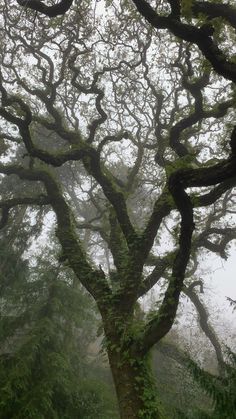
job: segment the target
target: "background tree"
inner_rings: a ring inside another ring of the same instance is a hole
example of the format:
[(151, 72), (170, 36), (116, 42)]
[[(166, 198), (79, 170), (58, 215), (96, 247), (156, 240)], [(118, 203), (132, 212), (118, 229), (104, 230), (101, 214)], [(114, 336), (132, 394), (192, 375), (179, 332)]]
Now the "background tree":
[[(193, 281), (199, 253), (203, 247), (226, 258), (228, 245), (236, 237), (233, 221), (229, 216), (234, 210), (234, 188), (236, 180), (234, 110), (234, 85), (236, 70), (232, 55), (234, 36), (233, 7), (223, 8), (231, 13), (225, 14), (219, 7), (205, 2), (182, 2), (162, 1), (156, 9), (143, 0), (136, 0), (135, 5), (149, 23), (144, 23), (132, 5), (121, 2), (99, 10), (95, 4), (61, 1), (54, 10), (40, 2), (27, 2), (27, 7), (50, 16), (67, 14), (52, 21), (19, 7), (21, 14), (8, 2), (2, 2), (1, 86), (2, 104), (0, 111), (4, 150), (9, 145), (8, 156), (1, 161), (0, 172), (5, 176), (17, 175), (19, 184), (26, 181), (36, 186), (24, 195), (19, 190), (2, 197), (2, 226), (13, 208), (19, 205), (49, 205), (55, 215), (56, 238), (62, 249), (60, 259), (72, 269), (74, 275), (94, 298), (102, 318), (108, 356), (114, 380), (122, 418), (158, 418), (164, 415), (156, 395), (156, 390), (147, 359), (150, 349), (168, 333), (174, 322), (182, 290), (190, 295), (198, 307)], [(137, 312), (137, 303), (162, 277), (164, 290), (156, 309), (141, 319)], [(227, 43), (220, 38), (222, 26), (227, 28)], [(68, 186), (68, 177), (63, 175), (68, 167), (73, 178)], [(152, 27), (169, 30), (162, 33), (154, 31)], [(16, 150), (23, 146), (24, 150), (20, 157)], [(17, 1), (20, 6), (26, 6), (26, 2)], [(163, 249), (163, 238), (169, 242)]]
[(6, 232), (6, 227), (1, 242), (1, 264), (2, 268), (1, 273), (0, 362), (1, 418), (14, 417), (30, 418), (41, 417), (77, 417), (92, 418), (95, 414), (99, 417), (108, 417), (115, 416), (113, 396), (109, 389), (107, 380), (101, 366), (97, 365), (95, 375), (90, 374), (93, 357), (88, 357), (88, 348), (96, 333), (96, 316), (88, 295), (84, 293), (66, 268), (62, 268), (55, 258), (52, 251), (44, 249), (44, 256), (38, 257), (30, 267), (24, 255), (20, 253), (27, 242), (22, 241), (25, 237), (21, 222), (21, 228), (18, 232), (15, 225), (8, 229), (14, 231), (14, 245), (11, 241), (11, 252), (7, 245), (7, 238), (12, 237), (12, 231)]

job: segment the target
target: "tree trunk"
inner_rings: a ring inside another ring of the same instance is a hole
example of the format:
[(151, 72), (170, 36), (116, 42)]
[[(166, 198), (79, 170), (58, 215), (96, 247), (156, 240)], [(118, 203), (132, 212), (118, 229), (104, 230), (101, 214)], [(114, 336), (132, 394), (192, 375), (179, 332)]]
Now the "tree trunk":
[(113, 350), (108, 349), (108, 356), (116, 390), (120, 414), (120, 419), (164, 419), (164, 415), (161, 411), (161, 407), (157, 397), (157, 393), (154, 379), (152, 375), (151, 369), (147, 360), (137, 356), (129, 356), (127, 351), (124, 356)]

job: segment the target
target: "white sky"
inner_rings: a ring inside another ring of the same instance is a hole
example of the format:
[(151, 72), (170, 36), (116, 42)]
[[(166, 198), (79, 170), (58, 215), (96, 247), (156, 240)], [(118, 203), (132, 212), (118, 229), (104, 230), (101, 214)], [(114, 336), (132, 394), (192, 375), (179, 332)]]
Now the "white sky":
[(221, 311), (220, 315), (232, 320), (232, 328), (235, 328), (236, 332), (236, 311), (232, 312), (232, 308), (226, 298), (229, 297), (236, 301), (236, 249), (234, 245), (226, 262), (219, 257), (212, 257), (208, 259), (205, 263), (206, 266), (209, 266), (211, 273), (207, 274), (206, 284), (209, 284), (209, 288), (208, 292), (212, 300), (214, 300), (219, 307)]

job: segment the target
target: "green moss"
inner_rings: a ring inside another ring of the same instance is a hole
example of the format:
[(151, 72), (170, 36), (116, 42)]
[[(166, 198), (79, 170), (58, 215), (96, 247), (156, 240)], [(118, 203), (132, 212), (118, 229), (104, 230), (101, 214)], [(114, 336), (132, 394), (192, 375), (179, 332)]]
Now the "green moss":
[(181, 13), (187, 20), (191, 20), (192, 14), (192, 10), (193, 0), (181, 0)]

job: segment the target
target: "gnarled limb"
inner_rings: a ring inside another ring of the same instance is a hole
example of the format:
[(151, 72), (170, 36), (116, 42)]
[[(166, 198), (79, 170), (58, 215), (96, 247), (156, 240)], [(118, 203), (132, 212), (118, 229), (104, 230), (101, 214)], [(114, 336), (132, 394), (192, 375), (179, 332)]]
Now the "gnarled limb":
[(146, 0), (132, 0), (141, 14), (151, 25), (157, 29), (167, 29), (179, 38), (197, 45), (203, 54), (210, 62), (215, 71), (227, 79), (236, 82), (236, 65), (228, 60), (222, 50), (221, 51), (212, 38), (213, 32), (211, 26), (209, 29), (205, 28), (198, 28), (190, 24), (182, 23), (179, 19), (179, 9), (177, 10), (173, 6), (172, 13), (168, 16), (160, 16)]
[(47, 6), (43, 1), (39, 0), (16, 0), (19, 5), (25, 8), (33, 10), (41, 13), (51, 18), (61, 15), (64, 15), (70, 8), (73, 2), (73, 0), (62, 0), (58, 3), (52, 6)]
[(196, 309), (198, 314), (199, 322), (201, 328), (211, 343), (214, 348), (218, 363), (219, 371), (223, 376), (224, 370), (224, 363), (223, 356), (220, 343), (214, 329), (210, 326), (208, 321), (209, 315), (206, 308), (198, 296), (194, 288), (199, 285), (203, 287), (202, 281), (195, 281), (188, 287), (184, 287), (183, 292), (189, 297), (191, 301), (194, 305)]

